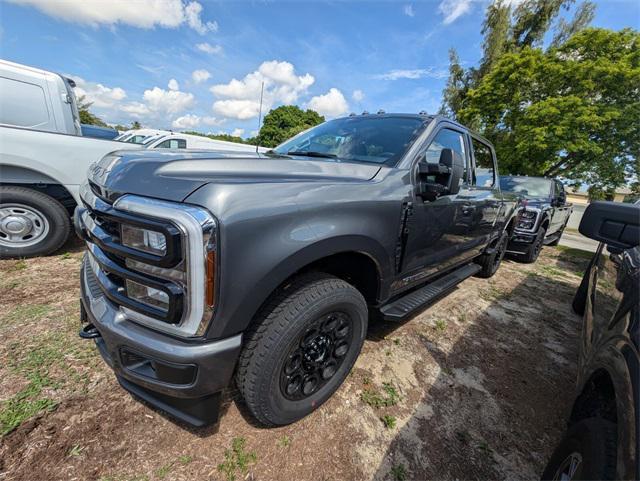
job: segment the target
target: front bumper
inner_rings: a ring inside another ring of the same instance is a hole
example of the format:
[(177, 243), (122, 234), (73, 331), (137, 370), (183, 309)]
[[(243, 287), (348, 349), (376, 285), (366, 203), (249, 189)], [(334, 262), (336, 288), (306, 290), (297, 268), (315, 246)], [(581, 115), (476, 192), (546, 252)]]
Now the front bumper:
[(85, 257), (81, 271), (81, 306), (83, 319), (94, 326), (98, 334), (94, 340), (103, 358), (114, 371), (122, 387), (156, 407), (191, 425), (202, 426), (217, 422), (222, 390), (230, 383), (241, 348), (241, 335), (212, 342), (193, 341), (187, 342), (156, 332), (127, 320), (119, 309), (105, 296), (97, 282)]
[(527, 254), (529, 251), (537, 236), (537, 233), (523, 232), (516, 230), (515, 231), (511, 238), (507, 248), (507, 253), (520, 254)]

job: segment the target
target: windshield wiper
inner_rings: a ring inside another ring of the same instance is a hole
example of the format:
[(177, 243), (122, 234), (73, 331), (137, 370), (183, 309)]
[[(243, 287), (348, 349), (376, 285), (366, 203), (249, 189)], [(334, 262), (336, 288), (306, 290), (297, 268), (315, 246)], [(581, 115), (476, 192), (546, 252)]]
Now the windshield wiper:
[(287, 155), (305, 156), (309, 157), (328, 158), (337, 158), (337, 155), (333, 154), (326, 153), (313, 151), (296, 151), (292, 150), (287, 152)]

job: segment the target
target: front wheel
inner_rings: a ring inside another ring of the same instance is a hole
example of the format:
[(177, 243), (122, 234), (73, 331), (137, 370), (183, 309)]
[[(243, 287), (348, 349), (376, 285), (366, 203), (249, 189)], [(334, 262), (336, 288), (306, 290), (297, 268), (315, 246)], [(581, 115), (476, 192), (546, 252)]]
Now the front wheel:
[(527, 253), (522, 256), (522, 262), (527, 263), (534, 263), (538, 258), (542, 249), (546, 233), (546, 231), (544, 228), (540, 228), (536, 237), (534, 241), (529, 249)]
[(28, 257), (40, 255), (48, 255), (61, 247), (68, 238), (71, 226), (69, 214), (59, 202), (46, 194), (28, 188), (17, 186), (0, 186), (0, 258), (21, 257)]
[(542, 480), (611, 480), (616, 479), (616, 449), (617, 437), (616, 424), (599, 418), (589, 418), (576, 423), (570, 428), (552, 455), (542, 475)]
[(497, 271), (505, 255), (509, 240), (509, 234), (505, 231), (498, 240), (493, 249), (491, 254), (484, 254), (475, 261), (481, 266), (481, 270), (476, 275), (477, 277), (486, 278), (492, 277)]
[(362, 347), (366, 333), (368, 314), (366, 302), (358, 290), (343, 280), (321, 273), (314, 273), (297, 278), (275, 295), (262, 310), (245, 336), (245, 345), (240, 357), (236, 378), (236, 383), (248, 408), (258, 421), (266, 426), (286, 425), (299, 420), (319, 407), (338, 389), (351, 369)]

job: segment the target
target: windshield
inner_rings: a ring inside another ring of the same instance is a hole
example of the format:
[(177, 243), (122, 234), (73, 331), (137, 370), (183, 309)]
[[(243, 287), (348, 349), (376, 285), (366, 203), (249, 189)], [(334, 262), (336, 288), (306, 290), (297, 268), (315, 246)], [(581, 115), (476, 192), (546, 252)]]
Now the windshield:
[(522, 195), (527, 198), (549, 198), (551, 191), (551, 181), (543, 178), (527, 177), (501, 177), (500, 182), (500, 186), (503, 191), (513, 192)]
[(356, 161), (380, 164), (395, 165), (413, 141), (425, 126), (427, 119), (415, 117), (383, 117), (349, 117), (326, 122), (298, 135), (274, 149), (277, 154), (307, 156), (312, 158), (323, 157), (335, 158), (339, 160)]

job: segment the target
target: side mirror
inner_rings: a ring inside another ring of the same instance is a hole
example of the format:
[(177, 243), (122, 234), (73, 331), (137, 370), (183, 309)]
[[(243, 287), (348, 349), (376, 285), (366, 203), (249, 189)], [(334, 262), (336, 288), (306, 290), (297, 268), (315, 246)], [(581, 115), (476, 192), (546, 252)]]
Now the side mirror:
[(419, 195), (428, 200), (433, 200), (440, 195), (457, 194), (460, 189), (460, 181), (464, 173), (465, 163), (461, 156), (451, 149), (442, 149), (438, 165), (422, 161), (419, 165), (419, 175), (422, 177), (433, 177), (434, 181), (426, 180), (421, 180), (419, 188)]
[(626, 249), (637, 247), (640, 243), (640, 205), (598, 201), (588, 205), (583, 215), (578, 231), (585, 236), (615, 248)]
[(463, 177), (465, 164), (461, 156), (451, 149), (442, 149), (439, 164), (445, 166), (449, 169), (446, 188), (449, 194), (457, 194), (460, 189), (460, 181)]

